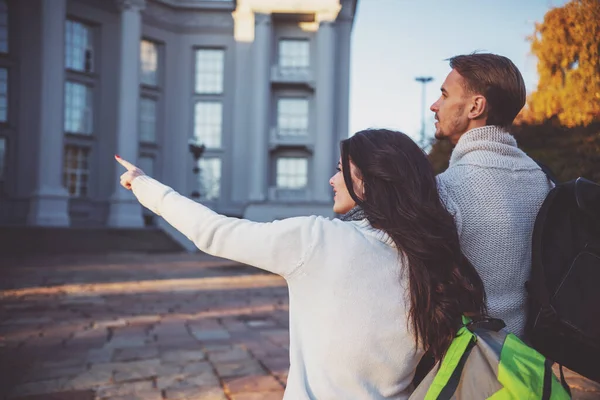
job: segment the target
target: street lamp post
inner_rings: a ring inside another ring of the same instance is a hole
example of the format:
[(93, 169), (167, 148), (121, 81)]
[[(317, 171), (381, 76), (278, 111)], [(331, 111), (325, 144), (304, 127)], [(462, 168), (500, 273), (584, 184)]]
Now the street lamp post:
[(434, 77), (426, 76), (421, 76), (414, 79), (422, 84), (422, 112), (421, 131), (420, 144), (422, 148), (425, 148), (425, 121), (426, 99), (426, 84), (432, 81)]
[[(198, 186), (200, 185), (200, 173), (199, 160), (207, 147), (203, 144), (201, 144), (195, 139), (193, 138), (188, 141), (189, 150), (192, 155), (194, 159), (194, 166), (193, 171), (196, 177), (195, 179)], [(199, 190), (194, 190), (191, 194), (191, 198), (200, 198), (201, 195)]]

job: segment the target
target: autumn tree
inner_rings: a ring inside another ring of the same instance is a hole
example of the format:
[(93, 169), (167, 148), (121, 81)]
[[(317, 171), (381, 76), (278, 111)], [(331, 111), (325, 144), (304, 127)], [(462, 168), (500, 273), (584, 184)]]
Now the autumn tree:
[(544, 21), (536, 24), (534, 34), (527, 39), (531, 42), (531, 50), (538, 60), (537, 68), (539, 77), (537, 90), (529, 96), (528, 102), (521, 118), (522, 122), (537, 123), (557, 118), (561, 125), (568, 127), (587, 125), (600, 119), (600, 0), (572, 0), (564, 6), (552, 9), (545, 14)]

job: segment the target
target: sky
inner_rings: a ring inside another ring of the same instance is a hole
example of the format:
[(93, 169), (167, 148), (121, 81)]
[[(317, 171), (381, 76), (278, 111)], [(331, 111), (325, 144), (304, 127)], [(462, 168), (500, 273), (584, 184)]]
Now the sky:
[(537, 83), (536, 58), (530, 53), (530, 44), (525, 38), (533, 33), (535, 22), (542, 22), (545, 13), (553, 7), (561, 6), (568, 1), (562, 0), (359, 0), (353, 28), (351, 52), (350, 121), (350, 134), (369, 127), (379, 127), (399, 130), (416, 139), (420, 138), (422, 109), (422, 85), (413, 78), (420, 76), (430, 76), (434, 78), (426, 87), (426, 131), (429, 136), (434, 135), (433, 114), (428, 108), (439, 96), (441, 86), (450, 69), (446, 59), (454, 55), (471, 53), (475, 51), (496, 53), (510, 58), (523, 74), (528, 92), (534, 91)]

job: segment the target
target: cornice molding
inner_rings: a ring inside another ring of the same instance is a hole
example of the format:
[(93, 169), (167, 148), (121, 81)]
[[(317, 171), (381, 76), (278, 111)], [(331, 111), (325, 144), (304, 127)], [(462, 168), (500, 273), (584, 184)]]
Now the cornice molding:
[(148, 0), (156, 3), (160, 3), (167, 6), (178, 9), (191, 9), (214, 10), (224, 10), (233, 11), (235, 8), (235, 0)]
[(193, 10), (189, 9), (184, 11), (167, 6), (164, 3), (156, 1), (149, 1), (147, 7), (142, 13), (143, 22), (174, 32), (181, 33), (229, 33), (233, 34), (234, 24), (233, 18), (230, 12), (225, 10), (221, 11), (217, 10)]
[(140, 11), (146, 8), (146, 0), (115, 0), (115, 4), (116, 4), (118, 10), (122, 11), (127, 10), (135, 10)]

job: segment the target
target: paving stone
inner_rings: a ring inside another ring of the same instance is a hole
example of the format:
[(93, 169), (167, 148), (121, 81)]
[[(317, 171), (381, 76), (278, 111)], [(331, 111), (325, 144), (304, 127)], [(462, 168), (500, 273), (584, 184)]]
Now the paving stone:
[(151, 360), (135, 361), (131, 362), (119, 363), (116, 368), (114, 374), (114, 382), (120, 382), (148, 378), (156, 376), (161, 362), (157, 359), (149, 359)]
[(183, 366), (179, 364), (169, 364), (163, 363), (161, 362), (157, 369), (157, 376), (169, 375), (178, 374), (182, 372), (183, 370)]
[(129, 337), (124, 336), (120, 337), (114, 337), (109, 341), (105, 345), (106, 348), (116, 348), (137, 347), (141, 347), (146, 345), (146, 336), (133, 336)]
[(64, 386), (65, 389), (86, 389), (105, 384), (111, 381), (112, 377), (112, 372), (105, 370), (88, 370), (78, 374), (74, 377), (68, 380)]
[(284, 391), (270, 391), (268, 392), (264, 392), (242, 393), (236, 393), (231, 396), (231, 400), (282, 400), (284, 393)]
[(132, 347), (134, 348), (116, 349), (112, 360), (116, 362), (131, 361), (150, 359), (158, 357), (158, 349), (155, 347)]
[(180, 387), (185, 387), (190, 386), (185, 384), (185, 378), (189, 375), (181, 373), (174, 373), (172, 374), (160, 374), (156, 379), (156, 387), (159, 389), (175, 388)]
[(127, 395), (154, 391), (153, 383), (150, 379), (146, 381), (136, 382), (113, 385), (102, 386), (96, 389), (96, 396), (102, 398), (108, 397), (111, 398)]
[(193, 351), (187, 350), (172, 350), (163, 352), (160, 357), (163, 362), (168, 363), (175, 363), (173, 362), (185, 363), (191, 361), (204, 360), (206, 357), (205, 353), (202, 350), (198, 349)]
[(274, 374), (281, 373), (287, 373), (289, 369), (290, 365), (289, 358), (287, 357), (268, 357), (266, 358), (260, 358), (259, 360), (270, 372)]
[(194, 362), (186, 364), (183, 367), (182, 373), (187, 374), (193, 374), (202, 373), (208, 371), (213, 371), (213, 369), (212, 365), (207, 362)]
[(220, 386), (220, 382), (216, 375), (211, 371), (205, 371), (207, 372), (198, 373), (187, 376), (184, 381), (186, 385), (202, 387), (213, 387)]
[(162, 392), (156, 389), (146, 391), (119, 396), (103, 397), (96, 396), (96, 400), (163, 400)]
[(98, 349), (91, 349), (88, 351), (86, 359), (88, 363), (97, 364), (103, 363), (107, 363), (111, 361), (115, 350), (111, 348), (100, 348)]
[(265, 375), (266, 373), (259, 364), (255, 361), (244, 361), (242, 362), (216, 363), (215, 362), (214, 366), (219, 376), (223, 378), (232, 377), (244, 376), (251, 375)]
[(246, 360), (251, 358), (250, 354), (245, 350), (239, 347), (234, 347), (234, 348), (212, 353), (209, 356), (210, 361), (217, 363), (232, 362)]
[(223, 391), (220, 387), (205, 388), (201, 387), (190, 387), (188, 388), (178, 388), (168, 389), (165, 391), (166, 399), (173, 400), (228, 400)]
[(273, 376), (267, 375), (262, 376), (248, 375), (247, 376), (231, 378), (226, 378), (224, 381), (225, 386), (230, 393), (253, 392), (263, 392), (277, 390), (281, 390), (282, 386)]
[(228, 331), (222, 329), (216, 330), (209, 330), (193, 329), (192, 334), (197, 340), (202, 341), (220, 340), (225, 339), (229, 339), (230, 335)]
[(204, 350), (208, 353), (219, 352), (230, 350), (236, 346), (234, 346), (230, 344), (221, 344), (207, 343), (202, 346)]

